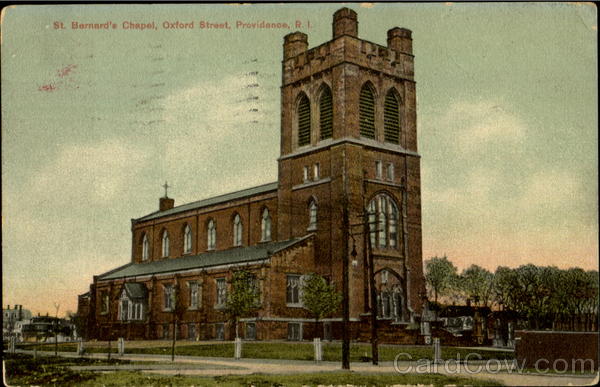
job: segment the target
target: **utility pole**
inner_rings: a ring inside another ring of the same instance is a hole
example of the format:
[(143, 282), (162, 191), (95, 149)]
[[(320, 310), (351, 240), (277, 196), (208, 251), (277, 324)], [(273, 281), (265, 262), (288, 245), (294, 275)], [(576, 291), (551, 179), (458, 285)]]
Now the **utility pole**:
[(364, 207), (363, 212), (363, 227), (365, 266), (366, 266), (367, 276), (366, 280), (369, 285), (365, 286), (369, 289), (365, 293), (365, 302), (366, 304), (370, 298), (370, 303), (371, 333), (372, 359), (372, 365), (378, 365), (378, 341), (377, 306), (377, 294), (375, 284), (374, 263), (371, 239), (372, 232), (377, 230), (372, 231), (369, 216), (369, 208), (364, 196), (367, 191), (366, 171), (364, 171), (363, 182), (363, 203)]
[(370, 302), (371, 306), (370, 310), (371, 324), (371, 334), (372, 356), (372, 365), (378, 365), (378, 338), (377, 315), (378, 308), (377, 307), (377, 293), (375, 284), (374, 263), (371, 240), (371, 226), (369, 222), (369, 214), (367, 209), (365, 207), (365, 222), (367, 229), (367, 236), (368, 266), (368, 271), (370, 295)]
[(348, 266), (349, 262), (348, 253), (349, 225), (348, 203), (347, 196), (344, 194), (343, 207), (343, 235), (342, 240), (343, 244), (342, 255), (342, 263), (343, 285), (342, 289), (343, 295), (342, 307), (343, 313), (343, 331), (342, 354), (342, 368), (350, 370), (349, 354), (350, 350), (349, 335), (349, 277)]
[(58, 313), (60, 305), (61, 304), (59, 304), (55, 302), (54, 304), (56, 311), (54, 324), (55, 348), (55, 356), (57, 356), (58, 348), (57, 338), (58, 330)]
[(173, 327), (172, 334), (172, 343), (171, 360), (174, 361), (175, 355), (175, 351), (176, 339), (178, 328), (177, 330), (178, 320), (178, 313), (180, 305), (178, 304), (179, 290), (179, 286), (178, 279), (176, 276), (175, 283), (172, 289), (172, 293), (170, 294), (172, 306), (172, 323)]

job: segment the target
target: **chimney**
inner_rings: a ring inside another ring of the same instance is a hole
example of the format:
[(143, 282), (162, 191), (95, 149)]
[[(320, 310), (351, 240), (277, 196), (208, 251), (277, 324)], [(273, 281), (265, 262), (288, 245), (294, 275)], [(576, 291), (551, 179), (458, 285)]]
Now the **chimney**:
[(22, 320), (22, 305), (19, 305), (18, 315), (18, 319), (19, 321)]
[(357, 16), (356, 12), (348, 8), (342, 8), (334, 13), (333, 20), (333, 37), (334, 39), (344, 35), (348, 35), (354, 37), (358, 37), (358, 25)]
[(174, 199), (166, 197), (161, 197), (159, 201), (159, 210), (161, 211), (165, 211), (174, 207)]
[(387, 44), (390, 49), (406, 54), (412, 54), (412, 31), (408, 29), (396, 27), (391, 29), (387, 33)]
[(307, 50), (308, 46), (308, 37), (306, 34), (297, 31), (289, 34), (284, 37), (284, 46), (283, 44), (284, 52), (284, 60), (294, 57)]

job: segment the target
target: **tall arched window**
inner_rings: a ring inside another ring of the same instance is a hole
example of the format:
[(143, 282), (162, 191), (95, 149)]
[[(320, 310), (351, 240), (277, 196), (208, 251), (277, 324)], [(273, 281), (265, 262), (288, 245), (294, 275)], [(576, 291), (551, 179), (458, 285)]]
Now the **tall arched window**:
[(215, 223), (212, 219), (208, 221), (207, 232), (207, 249), (210, 250), (214, 250), (216, 246), (216, 227)]
[(184, 229), (184, 253), (190, 253), (192, 249), (192, 231), (190, 226), (186, 224), (186, 225)]
[(326, 139), (332, 137), (332, 126), (333, 120), (332, 95), (331, 91), (328, 86), (325, 85), (322, 90), (319, 101), (320, 130), (320, 140)]
[(368, 208), (368, 217), (369, 223), (371, 244), (373, 247), (386, 248), (397, 248), (398, 244), (398, 208), (393, 199), (386, 194), (379, 194), (370, 201)]
[(310, 102), (308, 98), (305, 94), (302, 94), (298, 106), (298, 146), (302, 146), (310, 144), (311, 138), (311, 123)]
[(386, 96), (385, 100), (384, 111), (384, 138), (386, 142), (391, 142), (397, 144), (399, 143), (400, 135), (400, 123), (399, 106), (399, 102), (393, 90), (390, 90)]
[(144, 261), (149, 259), (149, 241), (147, 235), (148, 234), (144, 234), (142, 241), (142, 260), (144, 260)]
[(169, 244), (170, 244), (169, 238), (167, 230), (164, 230), (162, 236), (162, 257), (168, 257), (169, 255), (170, 248)]
[(315, 200), (314, 199), (310, 201), (309, 206), (309, 223), (308, 230), (316, 230), (317, 228), (317, 214), (318, 208)]
[(375, 138), (375, 107), (374, 94), (372, 88), (366, 83), (361, 90), (359, 104), (359, 118), (360, 134), (365, 137), (373, 139)]
[(267, 208), (265, 208), (262, 213), (261, 230), (261, 241), (270, 241), (271, 239), (271, 218), (269, 212)]
[(233, 221), (233, 242), (234, 246), (241, 246), (242, 244), (242, 240), (243, 228), (241, 220), (241, 217), (237, 214), (236, 214)]

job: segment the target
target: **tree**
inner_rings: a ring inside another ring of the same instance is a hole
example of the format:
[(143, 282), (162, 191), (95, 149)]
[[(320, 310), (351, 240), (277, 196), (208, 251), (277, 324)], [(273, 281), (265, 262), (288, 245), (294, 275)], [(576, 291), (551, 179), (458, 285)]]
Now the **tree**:
[(78, 337), (87, 338), (87, 316), (83, 316), (77, 313), (67, 312), (67, 318), (70, 323), (75, 327), (75, 331)]
[(180, 287), (177, 276), (175, 279), (175, 284), (170, 294), (171, 301), (172, 322), (173, 329), (172, 332), (172, 347), (171, 360), (174, 361), (176, 340), (178, 329), (178, 324), (181, 319), (182, 321), (186, 309), (185, 305), (180, 300)]
[(477, 265), (472, 265), (463, 271), (460, 277), (459, 285), (461, 289), (465, 294), (465, 296), (473, 299), (477, 302), (481, 302), (482, 306), (487, 306), (491, 298), (492, 292), (494, 275), (487, 270)]
[(570, 310), (571, 316), (571, 325), (573, 330), (577, 319), (577, 323), (588, 325), (589, 314), (597, 314), (598, 284), (598, 272), (594, 271), (585, 272), (582, 268), (571, 268), (565, 271), (565, 277), (567, 285), (567, 306)]
[(336, 311), (340, 306), (342, 299), (342, 294), (336, 290), (334, 286), (328, 283), (322, 276), (312, 273), (307, 276), (302, 287), (302, 301), (305, 309), (307, 309), (315, 319), (315, 331), (319, 332), (318, 326), (319, 320)]
[(457, 275), (457, 268), (445, 257), (433, 257), (425, 262), (426, 276), (425, 274), (427, 284), (431, 293), (433, 293), (434, 300), (437, 304), (439, 294), (441, 294), (450, 287), (454, 279)]
[(515, 290), (517, 286), (516, 277), (514, 270), (505, 266), (497, 267), (494, 275), (492, 292), (494, 301), (499, 305), (503, 305), (503, 309), (516, 311), (516, 303), (514, 299)]
[(245, 270), (240, 270), (233, 273), (230, 282), (231, 290), (228, 294), (224, 311), (233, 321), (235, 328), (236, 339), (239, 337), (239, 333), (238, 324), (239, 318), (248, 317), (254, 314), (260, 307), (260, 293), (255, 275)]

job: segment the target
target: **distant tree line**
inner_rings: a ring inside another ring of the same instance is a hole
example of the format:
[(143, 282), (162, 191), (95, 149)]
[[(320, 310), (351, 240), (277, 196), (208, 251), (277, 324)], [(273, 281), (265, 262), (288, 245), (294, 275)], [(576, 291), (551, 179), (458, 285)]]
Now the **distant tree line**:
[(425, 262), (426, 281), (429, 299), (437, 303), (441, 301), (452, 304), (470, 304), (490, 307), (494, 309), (514, 312), (525, 327), (532, 329), (594, 330), (598, 312), (599, 276), (598, 270), (586, 271), (580, 268), (559, 269), (553, 266), (538, 266), (531, 264), (524, 265), (514, 268), (499, 266), (493, 273), (477, 265), (471, 265), (460, 273), (451, 261), (446, 256), (431, 258)]

